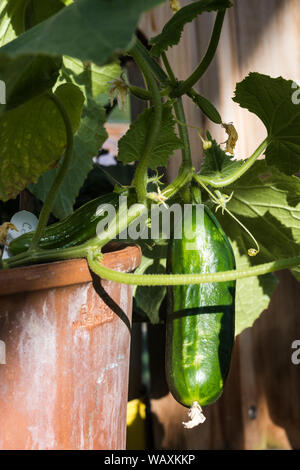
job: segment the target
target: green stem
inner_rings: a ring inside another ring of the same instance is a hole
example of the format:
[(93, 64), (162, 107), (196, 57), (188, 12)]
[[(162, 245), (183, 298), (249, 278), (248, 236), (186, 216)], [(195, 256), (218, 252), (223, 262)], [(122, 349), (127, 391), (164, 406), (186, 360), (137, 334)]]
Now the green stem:
[(149, 163), (154, 145), (158, 137), (161, 128), (162, 112), (162, 104), (158, 86), (153, 75), (150, 67), (145, 59), (140, 53), (138, 48), (135, 45), (130, 52), (135, 61), (143, 73), (148, 83), (151, 93), (154, 107), (153, 116), (147, 136), (147, 140), (144, 148), (144, 152), (140, 159), (136, 169), (134, 179), (138, 200), (141, 204), (147, 201), (147, 175)]
[(99, 235), (91, 239), (85, 243), (84, 248), (96, 250), (94, 251), (98, 252), (104, 246), (112, 240), (116, 238), (120, 233), (127, 229), (127, 228), (132, 222), (140, 217), (144, 216), (147, 212), (147, 206), (143, 204), (136, 203), (128, 208), (126, 203), (123, 207), (121, 206), (116, 216), (108, 225), (107, 230), (102, 231)]
[(135, 96), (140, 99), (145, 100), (151, 100), (152, 96), (150, 91), (143, 88), (142, 88), (132, 85), (129, 86), (129, 91)]
[(135, 48), (147, 63), (148, 65), (151, 69), (153, 74), (155, 75), (159, 82), (167, 82), (168, 78), (166, 74), (159, 64), (156, 61), (149, 53), (148, 51), (143, 45), (140, 40), (137, 39), (135, 44)]
[[(187, 168), (192, 170), (192, 160), (190, 146), (188, 131), (185, 116), (185, 114), (181, 97), (180, 97), (175, 100), (173, 105), (176, 118), (178, 125), (178, 130), (180, 138), (183, 144), (182, 155), (182, 164), (181, 168)], [(162, 59), (164, 63), (166, 69), (171, 82), (176, 84), (176, 79), (167, 57), (165, 51), (162, 54)]]
[(168, 275), (153, 275), (120, 273), (103, 266), (90, 252), (87, 259), (90, 267), (94, 272), (102, 278), (108, 280), (125, 284), (146, 286), (173, 285), (184, 285), (206, 283), (226, 282), (239, 279), (258, 276), (284, 269), (295, 267), (300, 265), (300, 256), (292, 258), (283, 259), (241, 270), (236, 270), (207, 274), (188, 274), (184, 275), (180, 274)]
[(179, 170), (178, 177), (177, 175), (176, 179), (171, 182), (161, 193), (169, 199), (173, 196), (182, 188), (193, 179), (193, 174), (190, 168), (182, 166)]
[(163, 51), (161, 56), (167, 73), (170, 80), (173, 85), (176, 85), (177, 81), (172, 69), (168, 60), (167, 56), (165, 52), (164, 53)]
[(73, 154), (74, 145), (73, 130), (71, 122), (67, 112), (58, 97), (51, 93), (48, 97), (53, 100), (59, 111), (64, 122), (66, 133), (66, 149), (63, 161), (48, 193), (41, 211), (37, 228), (34, 234), (29, 250), (32, 250), (37, 247), (44, 229), (47, 224), (49, 217), (51, 211), (61, 185), (64, 178), (68, 170)]
[(185, 81), (181, 82), (179, 86), (172, 92), (170, 96), (175, 97), (180, 96), (186, 93), (196, 84), (206, 71), (211, 63), (215, 55), (219, 42), (223, 24), (226, 12), (226, 10), (218, 11), (216, 18), (210, 42), (206, 53), (203, 59), (199, 65), (189, 77)]
[(37, 248), (15, 256), (14, 257), (3, 260), (3, 269), (13, 268), (29, 264), (40, 263), (50, 261), (63, 260), (67, 259), (82, 258), (86, 258), (88, 251), (88, 247), (84, 245), (63, 249), (61, 248), (46, 250), (44, 250)]
[(181, 123), (180, 125), (178, 122), (178, 130), (180, 138), (183, 144), (182, 153), (182, 167), (188, 168), (188, 169), (192, 170), (192, 160), (189, 140), (188, 129), (186, 122), (184, 110), (182, 101), (181, 97), (177, 98), (173, 105), (175, 114), (177, 121)]
[(269, 144), (269, 140), (267, 137), (260, 145), (253, 154), (253, 155), (244, 161), (240, 168), (230, 175), (224, 178), (213, 178), (199, 174), (194, 174), (193, 176), (194, 180), (201, 184), (204, 183), (209, 185), (215, 188), (219, 188), (227, 186), (233, 183), (246, 173), (255, 162), (258, 158), (266, 149)]
[(151, 108), (151, 100), (152, 98), (151, 93), (148, 86), (147, 80), (142, 70), (141, 73), (143, 80), (145, 88), (145, 90), (149, 92), (150, 96), (148, 100), (147, 101), (146, 105), (148, 109)]
[[(149, 101), (150, 100), (152, 99), (152, 95), (150, 91), (143, 88), (142, 88), (132, 85), (129, 86), (129, 91), (135, 96), (140, 99)], [(167, 87), (160, 91), (160, 96), (163, 97), (169, 95), (172, 89), (171, 87)]]

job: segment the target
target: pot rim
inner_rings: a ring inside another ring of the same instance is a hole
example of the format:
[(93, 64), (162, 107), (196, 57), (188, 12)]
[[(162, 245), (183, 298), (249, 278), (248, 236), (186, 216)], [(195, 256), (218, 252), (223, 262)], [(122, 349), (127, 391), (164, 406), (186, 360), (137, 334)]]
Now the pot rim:
[[(56, 261), (45, 263), (19, 267), (6, 270), (0, 270), (0, 296), (4, 296), (29, 291), (36, 291), (45, 289), (61, 287), (92, 282), (92, 277), (86, 259), (72, 259), (70, 260)], [(103, 255), (102, 263), (108, 268), (124, 272), (131, 272), (139, 266), (142, 257), (141, 248), (136, 245), (112, 245), (108, 247), (112, 249)]]

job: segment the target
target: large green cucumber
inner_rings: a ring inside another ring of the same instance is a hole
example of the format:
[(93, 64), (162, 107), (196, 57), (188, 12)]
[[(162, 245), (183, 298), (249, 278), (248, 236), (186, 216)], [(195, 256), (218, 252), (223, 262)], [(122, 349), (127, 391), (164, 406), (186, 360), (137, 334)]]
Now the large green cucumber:
[[(171, 287), (168, 293), (170, 304), (167, 318), (166, 341), (166, 375), (169, 388), (175, 399), (182, 404), (191, 408), (195, 403), (201, 406), (213, 403), (221, 395), (230, 366), (234, 337), (235, 307), (235, 281), (228, 282)], [(211, 273), (235, 269), (235, 259), (230, 243), (220, 224), (207, 206), (202, 206), (202, 217), (197, 225), (196, 210), (197, 205), (193, 204), (192, 209), (192, 217), (183, 220), (182, 227), (185, 231), (180, 239), (174, 239), (170, 241), (169, 259), (169, 271), (174, 274)]]
[[(46, 227), (38, 246), (43, 249), (65, 248), (77, 245), (84, 242), (90, 238), (96, 236), (96, 228), (99, 221), (106, 215), (105, 210), (105, 204), (111, 204), (116, 210), (119, 205), (119, 198), (120, 194), (114, 193), (109, 193), (90, 201), (79, 208), (69, 216), (62, 220)], [(28, 232), (13, 240), (9, 245), (9, 250), (11, 254), (15, 255), (26, 251), (29, 247), (33, 237), (33, 232)], [(98, 210), (101, 205), (103, 210)], [(125, 192), (120, 195), (127, 195)]]

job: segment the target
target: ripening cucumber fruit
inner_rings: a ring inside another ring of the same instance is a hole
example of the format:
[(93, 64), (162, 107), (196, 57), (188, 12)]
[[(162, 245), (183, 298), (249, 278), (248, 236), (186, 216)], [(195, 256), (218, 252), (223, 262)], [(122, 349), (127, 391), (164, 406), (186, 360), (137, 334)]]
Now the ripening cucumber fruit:
[[(229, 371), (234, 340), (235, 308), (235, 281), (228, 282), (173, 286), (168, 291), (169, 305), (166, 326), (166, 376), (170, 391), (176, 400), (186, 407), (191, 407), (196, 404), (201, 406), (210, 404), (217, 400), (222, 393), (225, 381)], [(227, 237), (219, 223), (208, 207), (202, 205), (202, 216), (198, 222), (196, 216), (196, 204), (192, 205), (192, 217), (182, 222), (182, 239), (172, 239), (169, 246), (168, 267), (169, 272), (175, 274), (194, 274), (219, 272), (235, 269), (235, 261), (233, 251)]]

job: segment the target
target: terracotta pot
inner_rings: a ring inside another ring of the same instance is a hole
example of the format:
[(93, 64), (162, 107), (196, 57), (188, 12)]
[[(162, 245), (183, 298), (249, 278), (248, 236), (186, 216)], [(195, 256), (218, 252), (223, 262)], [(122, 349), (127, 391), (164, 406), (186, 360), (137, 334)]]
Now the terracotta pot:
[[(0, 449), (124, 449), (126, 438), (126, 417), (132, 301), (132, 291), (130, 286), (100, 280), (97, 276), (92, 277), (85, 260), (71, 260), (0, 271), (0, 334), (2, 357), (0, 368)], [(141, 253), (138, 247), (127, 247), (104, 255), (104, 264), (114, 269), (130, 272), (140, 264)], [(5, 344), (7, 364), (3, 364), (3, 348)]]

